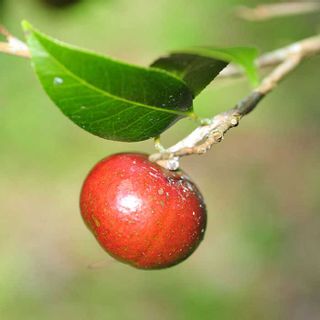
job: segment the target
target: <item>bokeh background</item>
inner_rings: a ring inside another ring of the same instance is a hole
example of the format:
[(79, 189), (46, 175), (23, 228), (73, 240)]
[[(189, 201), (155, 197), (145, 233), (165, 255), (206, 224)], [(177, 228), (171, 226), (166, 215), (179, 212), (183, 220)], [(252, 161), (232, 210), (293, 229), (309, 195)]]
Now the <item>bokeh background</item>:
[[(242, 121), (240, 127), (230, 132), (223, 143), (214, 147), (207, 155), (183, 159), (182, 166), (198, 184), (207, 202), (209, 221), (205, 239), (197, 251), (181, 265), (163, 271), (139, 271), (111, 259), (99, 246), (80, 218), (78, 198), (82, 182), (90, 168), (100, 159), (113, 153), (127, 151), (153, 152), (152, 141), (130, 144), (103, 140), (87, 133), (70, 122), (49, 100), (40, 86), (27, 60), (1, 55), (0, 60), (0, 320), (99, 319), (175, 319), (269, 319), (320, 319), (320, 127), (320, 94), (319, 85), (320, 57), (315, 57), (305, 62), (262, 103), (256, 111)], [(23, 37), (19, 22), (25, 18), (43, 31), (62, 40), (138, 64), (147, 65), (157, 57), (171, 50), (196, 45), (226, 46), (253, 45), (265, 52), (320, 32), (319, 13), (281, 18), (260, 22), (246, 22), (234, 16), (234, 9), (238, 4), (255, 5), (262, 1), (162, 0), (80, 0), (69, 6), (59, 8), (40, 0), (1, 0), (0, 5), (0, 19), (15, 35)], [(251, 90), (246, 79), (215, 82), (195, 100), (195, 111), (205, 118), (230, 107)], [(195, 128), (190, 121), (182, 121), (162, 135), (166, 146), (176, 141)]]

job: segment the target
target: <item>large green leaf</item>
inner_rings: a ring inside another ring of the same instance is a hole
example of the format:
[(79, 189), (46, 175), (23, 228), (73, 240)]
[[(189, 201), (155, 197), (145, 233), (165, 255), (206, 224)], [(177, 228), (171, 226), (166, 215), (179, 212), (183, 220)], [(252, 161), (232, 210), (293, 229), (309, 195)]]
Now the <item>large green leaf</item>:
[(232, 62), (241, 66), (245, 71), (252, 84), (255, 85), (259, 82), (259, 77), (255, 61), (258, 55), (257, 49), (245, 47), (235, 47), (233, 48), (195, 48), (174, 52), (168, 56), (160, 58), (151, 65), (153, 67), (162, 69), (170, 72), (176, 75), (185, 81), (195, 95), (199, 94), (219, 73), (226, 65), (227, 63)]
[(165, 71), (134, 66), (120, 62), (89, 52), (78, 49), (57, 41), (37, 31), (28, 22), (23, 22), (23, 27), (25, 31), (28, 44), (32, 57), (32, 61), (44, 89), (53, 101), (71, 120), (84, 129), (94, 134), (107, 139), (123, 141), (141, 141), (160, 134), (181, 117), (192, 116), (192, 93), (183, 81)]

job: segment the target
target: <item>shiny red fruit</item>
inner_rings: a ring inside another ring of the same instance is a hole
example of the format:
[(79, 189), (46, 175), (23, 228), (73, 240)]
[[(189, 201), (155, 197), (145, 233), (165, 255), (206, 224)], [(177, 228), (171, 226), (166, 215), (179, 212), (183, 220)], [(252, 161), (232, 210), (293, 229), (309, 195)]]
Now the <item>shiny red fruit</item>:
[(192, 254), (203, 238), (206, 225), (206, 209), (201, 195), (196, 186), (181, 172), (174, 172), (164, 169), (158, 165), (149, 161), (145, 154), (118, 154), (105, 158), (94, 167), (86, 179), (82, 189), (80, 201), (81, 212), (84, 220), (104, 249), (111, 255), (121, 261), (142, 269), (159, 269), (169, 267), (179, 263)]

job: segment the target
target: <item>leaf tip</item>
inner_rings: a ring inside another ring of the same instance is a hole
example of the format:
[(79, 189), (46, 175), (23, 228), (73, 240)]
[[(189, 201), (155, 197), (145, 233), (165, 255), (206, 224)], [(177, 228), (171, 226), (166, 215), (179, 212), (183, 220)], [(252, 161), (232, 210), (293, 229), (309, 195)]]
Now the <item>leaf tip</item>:
[(23, 20), (21, 23), (22, 28), (26, 33), (32, 31), (33, 29), (32, 25), (26, 20)]
[(199, 120), (199, 116), (193, 111), (192, 111), (188, 113), (188, 117), (192, 120), (197, 121)]

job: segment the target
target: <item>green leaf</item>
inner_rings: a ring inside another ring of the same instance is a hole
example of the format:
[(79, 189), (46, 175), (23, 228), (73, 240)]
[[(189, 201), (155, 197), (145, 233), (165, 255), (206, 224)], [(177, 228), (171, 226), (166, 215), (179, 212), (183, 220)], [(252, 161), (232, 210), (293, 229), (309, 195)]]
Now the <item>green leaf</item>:
[(160, 58), (154, 62), (151, 66), (152, 67), (165, 70), (175, 75), (184, 81), (192, 91), (195, 96), (199, 94), (219, 73), (227, 64), (226, 62), (209, 57), (194, 54), (178, 53), (174, 53), (169, 56)]
[(259, 76), (255, 61), (258, 55), (258, 50), (254, 48), (243, 47), (223, 48), (202, 48), (193, 48), (174, 52), (167, 57), (160, 58), (151, 65), (154, 67), (166, 70), (182, 78), (197, 96), (218, 74), (226, 65), (221, 62), (222, 61), (229, 63), (230, 62), (240, 65), (245, 71), (252, 85), (257, 85), (259, 82)]
[(116, 61), (96, 54), (75, 48), (51, 38), (37, 31), (27, 22), (22, 23), (24, 28), (34, 67), (44, 89), (53, 101), (67, 117), (84, 129), (98, 136), (108, 139), (122, 141), (139, 141), (157, 136), (180, 118), (194, 115), (192, 111), (192, 93), (183, 81), (167, 72), (150, 68), (148, 69), (135, 66)]

